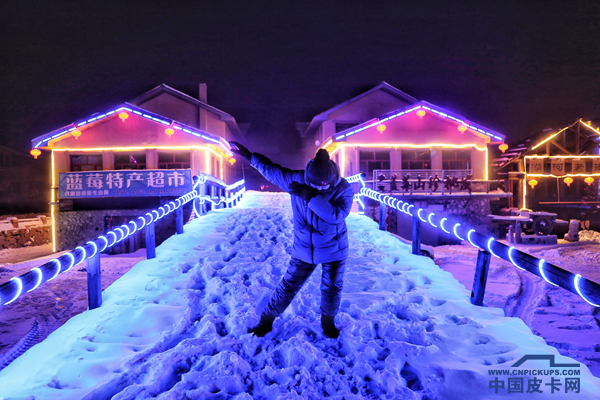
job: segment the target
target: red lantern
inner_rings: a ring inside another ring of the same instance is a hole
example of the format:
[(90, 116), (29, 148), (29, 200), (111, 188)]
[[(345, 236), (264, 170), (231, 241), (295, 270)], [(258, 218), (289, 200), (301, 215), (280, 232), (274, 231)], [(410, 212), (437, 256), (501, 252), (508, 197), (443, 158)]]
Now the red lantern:
[(41, 153), (41, 151), (39, 149), (35, 148), (30, 151), (30, 154), (34, 156), (35, 159), (37, 159), (37, 158)]
[(74, 139), (78, 139), (78, 137), (82, 135), (81, 131), (77, 130), (73, 130), (75, 131), (72, 131), (72, 135), (76, 138)]
[(460, 125), (457, 127), (458, 131), (461, 131), (459, 132), (464, 133), (467, 129), (468, 128), (464, 125)]
[(118, 116), (124, 123), (126, 119), (130, 117), (129, 116), (126, 112), (122, 112), (118, 114)]
[(585, 178), (584, 181), (586, 183), (589, 185), (590, 185), (594, 182), (594, 178), (588, 176), (588, 177)]
[(528, 184), (531, 186), (532, 190), (538, 183), (538, 181), (536, 179), (532, 179), (528, 181)]
[(419, 118), (421, 118), (426, 115), (426, 112), (424, 110), (420, 110), (416, 113), (418, 117), (419, 115)]
[(503, 153), (507, 150), (509, 146), (505, 143), (504, 143), (500, 145), (499, 148), (502, 152)]
[(566, 177), (564, 180), (564, 181), (567, 185), (568, 186), (570, 187), (570, 184), (573, 183), (573, 178), (569, 177)]
[(165, 133), (169, 138), (174, 134), (174, 130), (171, 128), (167, 128), (166, 130), (165, 128)]
[(382, 135), (383, 133), (386, 129), (386, 125), (382, 124), (381, 124), (377, 126), (377, 129)]

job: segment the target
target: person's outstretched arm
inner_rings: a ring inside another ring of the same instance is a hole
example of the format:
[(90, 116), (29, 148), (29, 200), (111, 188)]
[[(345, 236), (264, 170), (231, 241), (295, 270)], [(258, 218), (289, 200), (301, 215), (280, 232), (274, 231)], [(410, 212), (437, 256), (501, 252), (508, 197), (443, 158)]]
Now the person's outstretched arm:
[(268, 158), (262, 154), (250, 152), (246, 147), (237, 142), (234, 141), (230, 142), (232, 151), (248, 160), (251, 166), (258, 170), (266, 179), (279, 187), (284, 191), (289, 192), (289, 184), (293, 181), (299, 179), (299, 176), (293, 176), (295, 175), (294, 171), (274, 163)]

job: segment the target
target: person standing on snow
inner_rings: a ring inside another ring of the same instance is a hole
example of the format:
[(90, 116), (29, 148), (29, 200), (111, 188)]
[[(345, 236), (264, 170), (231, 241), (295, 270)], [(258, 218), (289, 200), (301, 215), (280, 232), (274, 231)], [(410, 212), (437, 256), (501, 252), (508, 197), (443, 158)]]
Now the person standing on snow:
[(353, 191), (350, 184), (342, 178), (337, 164), (329, 158), (329, 153), (324, 149), (320, 149), (313, 160), (309, 161), (305, 169), (293, 171), (274, 163), (261, 154), (251, 152), (241, 144), (231, 141), (232, 152), (242, 156), (268, 180), (291, 194), (291, 199), (294, 221), (294, 238), (292, 256), (288, 269), (262, 313), (259, 324), (247, 331), (261, 337), (272, 330), (273, 321), (286, 309), (318, 264), (322, 264), (321, 295), (321, 323), (325, 335), (331, 338), (338, 338), (339, 332), (334, 323), (334, 318), (339, 309), (346, 261), (348, 254), (348, 234), (345, 220), (349, 215), (353, 200)]

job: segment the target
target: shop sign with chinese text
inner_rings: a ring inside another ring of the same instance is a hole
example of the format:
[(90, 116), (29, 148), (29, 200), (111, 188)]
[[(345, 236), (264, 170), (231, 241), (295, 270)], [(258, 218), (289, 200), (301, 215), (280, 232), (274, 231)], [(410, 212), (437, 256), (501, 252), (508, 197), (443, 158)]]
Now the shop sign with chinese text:
[(190, 169), (179, 169), (177, 170), (124, 170), (102, 171), (71, 172), (59, 174), (59, 199), (114, 197), (157, 196), (181, 196), (191, 191), (193, 183)]

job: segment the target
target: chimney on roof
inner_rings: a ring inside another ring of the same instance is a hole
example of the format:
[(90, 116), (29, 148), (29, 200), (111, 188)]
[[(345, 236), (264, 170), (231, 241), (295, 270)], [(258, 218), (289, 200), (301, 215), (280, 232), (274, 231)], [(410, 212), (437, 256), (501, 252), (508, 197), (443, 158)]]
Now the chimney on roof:
[(205, 83), (200, 83), (199, 86), (199, 100), (204, 103), (207, 103), (207, 84)]

